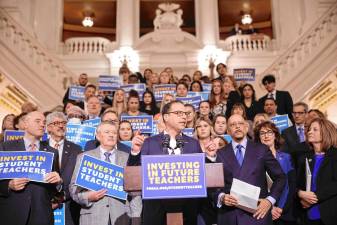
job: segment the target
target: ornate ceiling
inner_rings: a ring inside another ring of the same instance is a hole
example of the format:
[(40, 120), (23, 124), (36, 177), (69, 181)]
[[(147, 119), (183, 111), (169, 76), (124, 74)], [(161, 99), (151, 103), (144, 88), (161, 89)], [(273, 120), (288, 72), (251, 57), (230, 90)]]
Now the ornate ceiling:
[[(116, 10), (117, 4), (116, 0), (64, 0), (64, 17), (63, 40), (73, 37), (79, 37), (96, 36), (105, 37), (113, 41), (116, 39)], [(271, 0), (218, 0), (219, 14), (219, 29), (221, 39), (225, 39), (235, 23), (240, 22), (243, 12), (248, 12), (252, 15), (253, 21), (253, 26), (261, 32), (272, 36), (271, 15)], [(184, 22), (181, 29), (195, 35), (195, 0), (173, 0), (169, 1), (157, 0), (140, 0), (140, 36), (153, 30), (153, 21), (155, 17), (155, 11), (160, 3), (169, 2), (179, 4), (183, 10), (183, 18)], [(90, 28), (83, 27), (81, 23), (85, 12), (94, 13), (94, 26)]]

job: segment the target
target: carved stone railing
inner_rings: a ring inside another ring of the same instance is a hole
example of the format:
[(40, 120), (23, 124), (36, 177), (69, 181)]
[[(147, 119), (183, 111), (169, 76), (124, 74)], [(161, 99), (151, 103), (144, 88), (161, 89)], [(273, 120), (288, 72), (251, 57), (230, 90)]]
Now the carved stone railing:
[(227, 38), (224, 42), (224, 46), (225, 50), (235, 52), (252, 52), (263, 51), (267, 51), (271, 50), (271, 40), (269, 36), (262, 34), (254, 34), (250, 35), (234, 35)]
[(111, 49), (111, 43), (108, 39), (99, 37), (87, 37), (83, 38), (70, 38), (65, 41), (65, 54), (72, 55), (86, 55), (90, 54), (95, 55), (102, 55), (107, 52)]
[[(312, 81), (307, 88), (314, 86), (314, 81), (318, 82), (324, 74), (324, 69), (329, 69), (327, 63), (329, 61), (334, 61), (336, 65), (336, 59), (333, 55), (336, 51), (335, 49), (337, 45), (337, 3), (334, 3), (327, 12), (326, 12), (302, 35), (279, 57), (262, 73), (259, 75), (259, 79), (266, 74), (275, 74), (279, 88), (287, 89), (294, 92), (305, 92), (309, 89), (301, 89), (306, 82), (310, 81), (309, 73), (312, 77)], [(302, 97), (297, 96), (299, 100)], [(321, 71), (317, 70), (321, 67)], [(298, 80), (298, 83), (293, 81)]]
[(8, 71), (10, 77), (34, 98), (37, 103), (44, 107), (59, 104), (63, 96), (66, 85), (66, 83), (73, 79), (75, 76), (60, 60), (50, 53), (28, 32), (3, 9), (0, 8), (0, 53), (2, 58), (0, 61), (4, 70)]

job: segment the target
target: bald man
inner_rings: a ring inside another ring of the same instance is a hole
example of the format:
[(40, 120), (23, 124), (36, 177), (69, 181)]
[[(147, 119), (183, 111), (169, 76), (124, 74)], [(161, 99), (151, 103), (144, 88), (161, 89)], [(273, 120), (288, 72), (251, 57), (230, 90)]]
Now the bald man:
[(53, 197), (61, 188), (62, 181), (59, 175), (58, 160), (58, 152), (47, 144), (39, 141), (43, 135), (46, 121), (42, 112), (34, 111), (27, 114), (24, 119), (25, 134), (23, 140), (8, 141), (0, 144), (0, 151), (44, 151), (54, 153), (53, 172), (46, 175), (45, 180), (46, 183), (41, 183), (30, 181), (26, 178), (22, 178), (9, 180), (0, 180), (0, 217), (3, 224), (10, 225), (54, 225), (54, 220), (51, 202)]
[[(272, 224), (272, 217), (270, 211), (273, 205), (280, 196), (283, 190), (286, 180), (286, 178), (279, 164), (266, 145), (255, 143), (247, 139), (248, 124), (241, 115), (232, 115), (228, 121), (228, 133), (232, 138), (232, 142), (225, 147), (222, 151), (218, 151), (218, 157), (224, 166), (224, 175), (225, 185), (223, 190), (217, 194), (215, 199), (219, 208), (218, 225), (226, 224), (231, 225), (243, 224), (246, 225), (254, 225), (258, 224), (263, 225)], [(238, 203), (236, 198), (230, 194), (233, 178), (235, 178), (250, 184), (257, 186), (261, 188), (259, 199), (260, 199), (256, 212), (253, 214), (237, 208)], [(273, 180), (273, 184), (269, 193), (267, 188), (266, 171)]]

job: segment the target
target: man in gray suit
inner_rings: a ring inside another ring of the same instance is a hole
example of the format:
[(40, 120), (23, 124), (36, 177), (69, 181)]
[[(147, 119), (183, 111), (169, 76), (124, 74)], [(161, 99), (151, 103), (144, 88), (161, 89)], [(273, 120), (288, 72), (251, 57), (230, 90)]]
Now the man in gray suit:
[(102, 122), (97, 128), (96, 137), (100, 143), (100, 146), (93, 150), (83, 153), (78, 156), (75, 168), (70, 185), (70, 192), (71, 196), (77, 203), (81, 205), (80, 220), (80, 225), (93, 225), (91, 224), (100, 225), (128, 225), (130, 222), (130, 217), (140, 217), (141, 209), (141, 200), (140, 196), (135, 197), (130, 201), (124, 201), (111, 197), (105, 195), (107, 190), (103, 189), (98, 191), (91, 191), (75, 185), (76, 176), (77, 176), (80, 164), (84, 154), (109, 162), (122, 167), (126, 166), (128, 158), (128, 154), (117, 149), (117, 126), (109, 122)]

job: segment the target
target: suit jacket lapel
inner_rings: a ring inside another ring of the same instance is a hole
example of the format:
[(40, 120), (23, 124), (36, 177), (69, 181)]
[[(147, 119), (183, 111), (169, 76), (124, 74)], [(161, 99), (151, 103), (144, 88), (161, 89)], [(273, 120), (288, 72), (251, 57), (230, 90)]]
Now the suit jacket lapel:
[(12, 150), (10, 151), (27, 151), (25, 148), (24, 140), (22, 139), (20, 140), (18, 140), (16, 144), (17, 146)]
[(297, 133), (296, 127), (294, 124), (293, 129), (289, 130), (291, 131), (291, 136), (295, 138), (296, 140), (294, 141), (298, 141), (296, 142), (300, 143), (300, 141), (299, 137)]
[(249, 176), (252, 170), (252, 165), (254, 165), (257, 158), (258, 157), (254, 157), (254, 156), (256, 153), (252, 147), (252, 143), (249, 141), (248, 140), (247, 144), (243, 161), (240, 172), (240, 177), (247, 176)]
[(39, 150), (42, 151), (48, 151), (47, 145), (48, 147), (48, 142), (41, 142), (40, 140), (40, 146)]
[(238, 177), (239, 176), (240, 168), (239, 164), (235, 156), (234, 151), (232, 147), (232, 144), (228, 144), (225, 149), (224, 152), (224, 161), (231, 167), (229, 168), (233, 168), (233, 175), (234, 177)]
[(116, 156), (116, 159), (115, 157), (116, 161), (116, 165), (121, 166), (126, 166), (124, 165), (123, 164), (123, 160), (121, 159), (123, 159), (121, 155), (121, 152), (118, 150), (116, 150), (116, 154), (115, 152)]
[(61, 158), (61, 165), (60, 172), (62, 173), (66, 164), (67, 164), (67, 162), (71, 154), (70, 149), (70, 143), (69, 145), (68, 141), (64, 140), (63, 150), (62, 152), (62, 156), (60, 156)]

